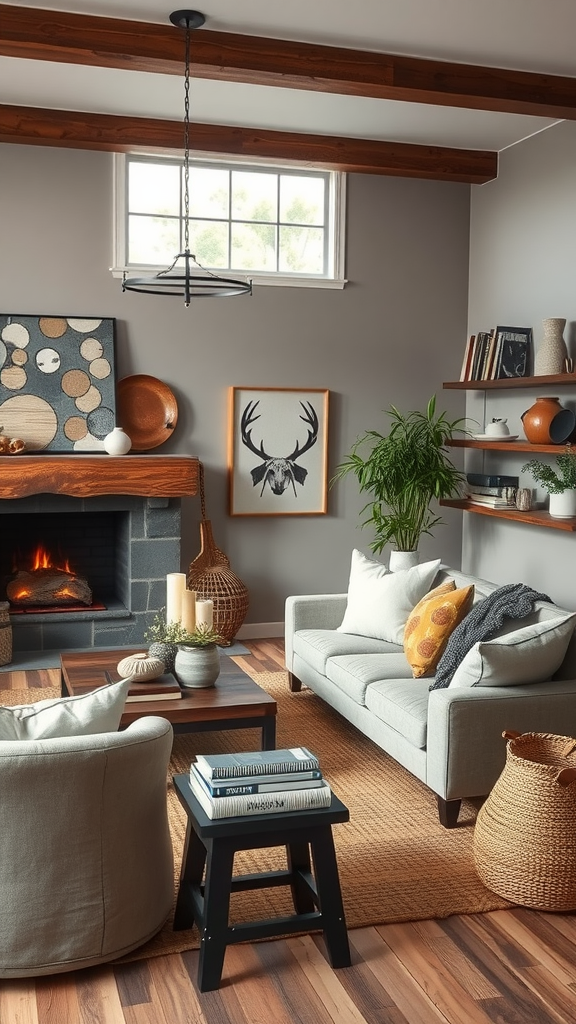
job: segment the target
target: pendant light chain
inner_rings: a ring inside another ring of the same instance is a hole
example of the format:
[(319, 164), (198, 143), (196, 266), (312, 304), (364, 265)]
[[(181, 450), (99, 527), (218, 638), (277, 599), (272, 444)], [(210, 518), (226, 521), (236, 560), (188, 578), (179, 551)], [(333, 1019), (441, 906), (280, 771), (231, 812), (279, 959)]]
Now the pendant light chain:
[[(183, 296), (185, 307), (189, 306), (192, 297), (226, 297), (252, 294), (252, 281), (240, 280), (221, 276), (202, 266), (190, 252), (189, 246), (190, 210), (190, 50), (191, 31), (204, 25), (205, 19), (201, 12), (193, 10), (178, 10), (169, 15), (171, 23), (179, 29), (185, 28), (184, 122), (183, 195), (183, 215), (184, 225), (183, 234), (184, 250), (176, 255), (171, 265), (148, 278), (127, 277), (126, 271), (123, 276), (122, 290), (158, 295), (172, 295)], [(183, 268), (177, 265), (183, 259)]]
[(184, 248), (185, 252), (189, 252), (189, 151), (190, 129), (190, 102), (189, 98), (190, 86), (190, 39), (191, 33), (190, 26), (190, 22), (187, 18), (186, 25), (185, 64), (184, 93), (184, 204)]

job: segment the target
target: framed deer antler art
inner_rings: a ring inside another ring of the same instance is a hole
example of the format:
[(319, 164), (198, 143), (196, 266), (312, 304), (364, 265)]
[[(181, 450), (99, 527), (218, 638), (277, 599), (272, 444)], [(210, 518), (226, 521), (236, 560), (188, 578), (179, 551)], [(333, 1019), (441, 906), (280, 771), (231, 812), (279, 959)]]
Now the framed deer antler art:
[(231, 387), (229, 391), (229, 511), (231, 515), (304, 515), (325, 514), (327, 510), (327, 454), (329, 391), (319, 389)]

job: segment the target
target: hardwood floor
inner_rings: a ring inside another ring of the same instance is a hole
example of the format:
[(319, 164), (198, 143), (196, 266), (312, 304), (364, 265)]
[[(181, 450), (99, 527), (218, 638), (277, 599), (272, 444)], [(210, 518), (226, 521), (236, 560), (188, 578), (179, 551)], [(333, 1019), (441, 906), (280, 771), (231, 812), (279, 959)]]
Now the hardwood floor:
[[(0, 1024), (269, 1024), (440, 1024), (573, 1024), (576, 1020), (576, 914), (544, 914), (520, 909), (350, 930), (353, 966), (333, 972), (326, 959), (321, 936), (306, 936), (228, 947), (222, 981), (219, 991), (200, 994), (196, 988), (197, 950), (118, 966), (108, 966), (51, 977), (0, 982)], [(283, 651), (280, 639), (247, 643), (264, 672), (283, 669)]]

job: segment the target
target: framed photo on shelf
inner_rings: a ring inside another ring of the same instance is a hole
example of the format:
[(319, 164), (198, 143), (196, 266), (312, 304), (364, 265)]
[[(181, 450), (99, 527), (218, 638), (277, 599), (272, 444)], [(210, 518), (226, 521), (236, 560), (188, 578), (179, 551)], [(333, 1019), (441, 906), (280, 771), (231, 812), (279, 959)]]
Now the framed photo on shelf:
[(498, 379), (530, 376), (532, 364), (532, 328), (497, 326), (496, 331), (496, 352), (497, 366), (496, 370)]
[(234, 516), (261, 515), (314, 515), (327, 513), (327, 467), (329, 390), (307, 388), (234, 387), (229, 388), (228, 445), (229, 487), (229, 513)]

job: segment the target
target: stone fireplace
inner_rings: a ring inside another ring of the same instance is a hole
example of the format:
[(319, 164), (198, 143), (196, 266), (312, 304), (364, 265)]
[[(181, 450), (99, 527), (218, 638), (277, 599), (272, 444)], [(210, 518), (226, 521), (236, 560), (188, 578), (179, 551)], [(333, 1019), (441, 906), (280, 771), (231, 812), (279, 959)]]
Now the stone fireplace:
[(6, 600), (6, 588), (16, 568), (30, 564), (31, 555), (39, 546), (57, 561), (66, 560), (72, 571), (86, 578), (92, 591), (92, 606), (11, 607), (14, 651), (64, 650), (73, 648), (110, 647), (139, 644), (153, 617), (166, 603), (166, 574), (180, 570), (181, 497), (197, 493), (198, 459), (182, 456), (58, 456), (36, 455), (0, 457), (0, 600)]

